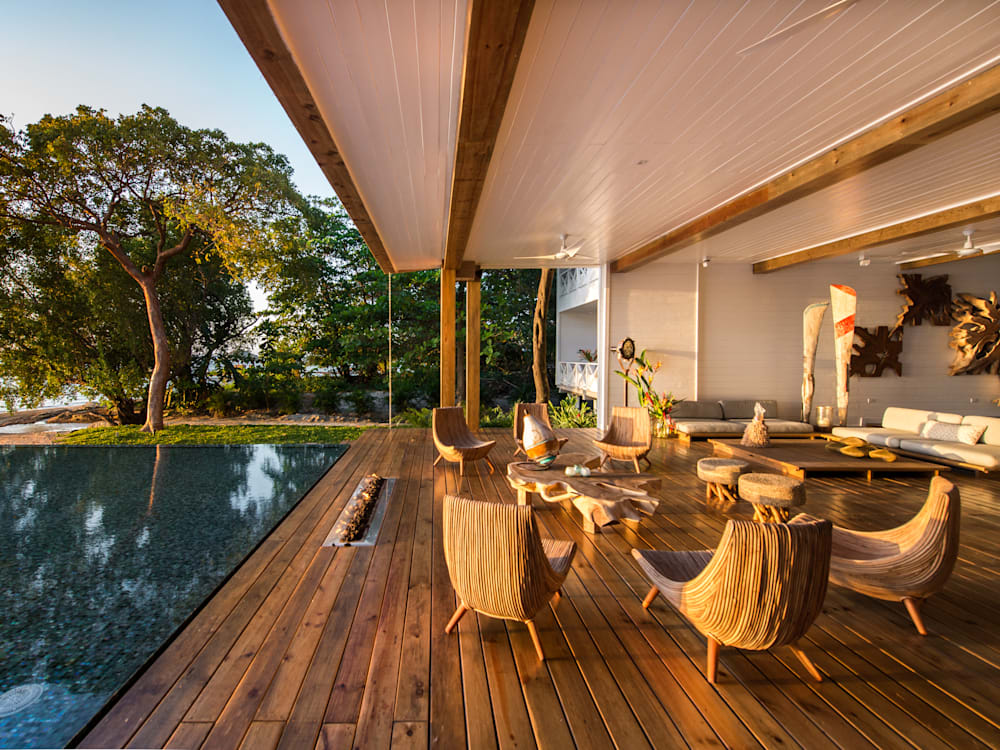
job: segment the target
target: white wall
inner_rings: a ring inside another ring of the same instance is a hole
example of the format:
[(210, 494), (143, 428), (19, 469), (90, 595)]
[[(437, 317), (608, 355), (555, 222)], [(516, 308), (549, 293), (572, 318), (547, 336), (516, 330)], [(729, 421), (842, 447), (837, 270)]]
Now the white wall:
[(569, 362), (584, 361), (578, 353), (580, 349), (588, 349), (596, 352), (597, 344), (597, 301), (562, 312), (557, 312), (557, 346), (556, 353), (557, 361), (565, 361)]
[[(829, 299), (829, 285), (836, 282), (854, 287), (858, 294), (857, 326), (893, 325), (903, 303), (895, 265), (874, 263), (865, 269), (852, 262), (804, 264), (765, 275), (753, 276), (749, 264), (714, 264), (701, 272), (698, 389), (700, 399), (771, 398), (779, 400), (780, 417), (797, 417), (801, 404), (802, 312), (808, 304)], [(851, 377), (848, 422), (856, 424), (859, 417), (878, 421), (886, 405), (896, 405), (972, 414), (1000, 415), (1000, 409), (989, 402), (1000, 396), (1000, 378), (996, 375), (948, 376), (948, 368), (955, 352), (948, 346), (950, 327), (933, 327), (926, 324), (904, 330), (902, 355), (903, 377), (889, 371), (880, 378)], [(1000, 254), (919, 269), (924, 276), (947, 274), (954, 294), (968, 292), (981, 296), (1000, 288)], [(815, 405), (835, 405), (832, 317), (829, 309), (824, 319), (817, 352)], [(691, 343), (687, 332), (679, 333), (676, 345), (685, 349)], [(674, 315), (670, 306), (663, 312)]]
[[(693, 398), (696, 385), (696, 366), (697, 264), (660, 262), (650, 264), (637, 271), (623, 274), (612, 274), (610, 280), (609, 339), (613, 347), (627, 336), (634, 339), (638, 351), (647, 348), (650, 359), (663, 361), (662, 367), (655, 377), (654, 386), (658, 391), (670, 391), (677, 397)], [(610, 405), (624, 404), (623, 380), (613, 372), (620, 369), (614, 354), (601, 352), (610, 359), (606, 386)], [(634, 389), (630, 389), (630, 405), (636, 405)]]

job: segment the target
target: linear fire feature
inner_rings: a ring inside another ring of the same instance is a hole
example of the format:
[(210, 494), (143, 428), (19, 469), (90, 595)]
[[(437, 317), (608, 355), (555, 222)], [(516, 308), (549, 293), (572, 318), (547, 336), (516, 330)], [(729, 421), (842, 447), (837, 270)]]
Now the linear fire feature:
[(351, 497), (339, 515), (322, 546), (370, 546), (375, 543), (384, 517), (388, 501), (396, 482), (396, 478), (385, 478), (373, 474), (365, 477), (359, 482)]

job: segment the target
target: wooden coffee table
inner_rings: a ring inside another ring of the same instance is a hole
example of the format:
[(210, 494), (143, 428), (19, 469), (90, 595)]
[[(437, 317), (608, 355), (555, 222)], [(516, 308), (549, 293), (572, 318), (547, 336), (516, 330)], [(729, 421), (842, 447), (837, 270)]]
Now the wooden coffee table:
[[(583, 529), (589, 533), (599, 533), (601, 527), (618, 520), (641, 521), (640, 511), (651, 516), (659, 504), (659, 500), (650, 496), (648, 491), (660, 489), (661, 480), (658, 476), (647, 473), (596, 471), (601, 457), (587, 454), (565, 454), (558, 457), (550, 467), (540, 470), (532, 462), (514, 462), (507, 465), (507, 480), (518, 493), (518, 504), (531, 504), (532, 496), (538, 494), (545, 502), (570, 504), (581, 513)], [(585, 465), (594, 470), (590, 477), (565, 476), (564, 468), (574, 464)]]
[(863, 473), (871, 480), (873, 473), (931, 473), (935, 476), (944, 471), (950, 471), (949, 467), (927, 461), (901, 457), (893, 462), (870, 458), (854, 458), (826, 450), (825, 441), (786, 439), (774, 441), (767, 448), (753, 448), (742, 446), (739, 440), (727, 440), (709, 439), (716, 455), (743, 459), (757, 465), (774, 469), (786, 475), (801, 478), (813, 473)]

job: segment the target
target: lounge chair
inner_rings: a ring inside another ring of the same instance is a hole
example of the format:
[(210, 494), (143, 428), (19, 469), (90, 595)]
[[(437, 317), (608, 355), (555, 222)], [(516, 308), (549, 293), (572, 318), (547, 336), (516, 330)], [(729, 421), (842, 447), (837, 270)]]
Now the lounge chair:
[[(548, 405), (544, 403), (519, 403), (515, 405), (513, 429), (515, 442), (517, 447), (514, 453), (515, 457), (519, 453), (524, 453), (523, 439), (524, 423), (524, 416), (529, 415), (541, 421), (551, 429), (551, 424), (548, 412)], [(560, 450), (568, 442), (568, 438), (558, 438)]]
[(807, 631), (821, 610), (826, 591), (829, 572), (832, 526), (828, 520), (794, 525), (760, 523), (742, 520), (728, 520), (717, 550), (691, 551), (632, 550), (633, 555), (653, 585), (642, 604), (648, 609), (659, 592), (701, 632), (708, 637), (707, 672), (708, 682), (715, 683), (719, 645), (751, 650), (764, 650), (788, 644), (814, 679), (821, 681), (820, 673), (796, 643)]
[(449, 634), (467, 611), (472, 610), (497, 618), (522, 621), (526, 624), (540, 660), (545, 658), (534, 622), (535, 616), (561, 589), (576, 551), (576, 543), (541, 538), (530, 506), (483, 502), (446, 494), (443, 510), (444, 551), (451, 582), (461, 602), (444, 630)]
[[(959, 545), (961, 504), (959, 490), (949, 481), (939, 476), (931, 480), (928, 496), (921, 510), (905, 524), (894, 529), (868, 532), (854, 531), (834, 526), (830, 572), (831, 582), (871, 597), (904, 604), (918, 632), (922, 635), (927, 634), (920, 612), (920, 606), (928, 597), (942, 589), (950, 576), (957, 558)], [(807, 514), (801, 514), (792, 519), (792, 524), (809, 523), (816, 520)]]
[(607, 432), (594, 443), (602, 452), (601, 467), (609, 460), (632, 461), (637, 474), (641, 472), (639, 464), (640, 459), (652, 466), (647, 456), (652, 446), (652, 434), (649, 414), (645, 408), (615, 406), (612, 410), (612, 420)]
[(460, 475), (464, 476), (465, 462), (482, 459), (486, 461), (491, 474), (495, 468), (487, 456), (497, 441), (482, 441), (475, 437), (466, 424), (464, 413), (462, 407), (442, 407), (433, 409), (432, 418), (433, 439), (440, 456), (433, 462), (435, 467), (442, 459), (460, 464)]

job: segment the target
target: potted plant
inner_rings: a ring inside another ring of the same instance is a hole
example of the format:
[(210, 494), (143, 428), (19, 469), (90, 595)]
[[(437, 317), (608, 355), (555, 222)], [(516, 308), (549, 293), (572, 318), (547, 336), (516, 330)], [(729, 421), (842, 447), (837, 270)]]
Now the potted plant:
[(671, 415), (672, 410), (676, 404), (683, 400), (675, 397), (671, 392), (657, 392), (653, 385), (654, 374), (661, 368), (662, 363), (658, 361), (654, 364), (649, 362), (646, 351), (644, 349), (634, 361), (634, 371), (631, 366), (628, 371), (615, 371), (635, 387), (639, 399), (639, 403), (647, 409), (653, 422), (653, 434), (657, 437), (668, 437), (674, 430), (674, 424)]

